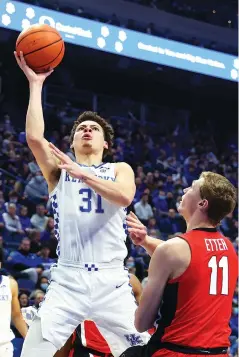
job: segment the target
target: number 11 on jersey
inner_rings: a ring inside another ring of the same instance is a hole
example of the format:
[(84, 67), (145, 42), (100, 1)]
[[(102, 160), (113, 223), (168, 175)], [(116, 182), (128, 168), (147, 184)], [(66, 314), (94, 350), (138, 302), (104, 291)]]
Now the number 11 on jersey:
[(217, 295), (218, 293), (217, 289), (218, 275), (218, 268), (222, 268), (222, 282), (221, 295), (228, 295), (228, 278), (229, 280), (228, 273), (228, 257), (224, 256), (220, 259), (218, 263), (217, 264), (217, 260), (216, 256), (212, 256), (208, 263), (208, 267), (212, 269), (211, 273), (209, 294), (212, 295)]

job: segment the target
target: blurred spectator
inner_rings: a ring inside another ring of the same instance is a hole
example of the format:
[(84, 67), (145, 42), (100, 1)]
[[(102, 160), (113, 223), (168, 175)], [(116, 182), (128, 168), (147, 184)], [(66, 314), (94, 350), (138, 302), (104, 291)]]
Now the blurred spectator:
[(153, 211), (151, 206), (148, 202), (148, 196), (145, 192), (142, 196), (141, 200), (134, 205), (134, 207), (135, 213), (142, 222), (143, 224), (147, 226), (148, 222), (149, 219), (153, 217)]
[(46, 225), (44, 230), (41, 234), (41, 240), (42, 242), (47, 241), (49, 241), (52, 234), (54, 234), (54, 219), (51, 217), (50, 216), (46, 222)]
[(24, 234), (24, 232), (22, 228), (19, 216), (16, 215), (16, 207), (15, 203), (9, 203), (8, 205), (7, 212), (3, 213), (2, 217), (5, 225), (5, 229), (6, 229), (9, 235), (17, 234), (22, 235)]
[(154, 218), (150, 218), (148, 222), (148, 234), (154, 237), (158, 238), (160, 237), (160, 233), (158, 225), (155, 218), (153, 217)]
[(142, 196), (143, 192), (146, 187), (145, 183), (142, 183), (142, 179), (140, 177), (136, 177), (135, 179), (136, 189), (136, 193), (134, 198), (134, 202), (138, 202)]
[(35, 254), (39, 252), (41, 250), (42, 246), (40, 240), (41, 240), (41, 236), (40, 231), (36, 230), (33, 230), (30, 234), (30, 236), (29, 237), (31, 242), (30, 247), (30, 252)]
[(38, 172), (40, 172), (40, 169), (33, 155), (30, 152), (31, 159), (32, 159), (28, 164), (29, 169), (32, 174), (34, 175)]
[(153, 200), (153, 204), (154, 202), (155, 207), (158, 211), (159, 214), (162, 214), (168, 212), (168, 204), (166, 198), (166, 194), (164, 190), (159, 190), (159, 194)]
[(233, 240), (237, 237), (238, 233), (238, 229), (236, 220), (233, 217), (233, 213), (230, 213), (222, 220), (221, 225), (221, 229), (224, 235), (231, 238), (231, 240)]
[(30, 306), (29, 305), (29, 298), (27, 294), (23, 292), (19, 294), (19, 300), (20, 306), (21, 308), (26, 307)]
[(10, 117), (8, 113), (7, 112), (4, 116), (4, 131), (7, 132), (11, 133), (15, 133), (14, 127), (12, 125)]
[(23, 232), (29, 233), (31, 230), (31, 221), (28, 215), (28, 208), (25, 206), (21, 206), (20, 211), (19, 217), (22, 228), (25, 231)]
[(155, 218), (153, 217), (149, 219), (148, 224), (148, 229), (153, 229), (158, 230), (158, 226)]
[(174, 209), (170, 209), (167, 216), (165, 215), (161, 216), (158, 220), (159, 227), (161, 234), (162, 239), (167, 240), (169, 235), (175, 234), (177, 232), (181, 232), (183, 227), (183, 233), (185, 230), (185, 224), (183, 219), (178, 215)]
[(8, 196), (9, 197), (9, 201), (5, 203), (6, 212), (7, 210), (8, 212), (8, 207), (10, 203), (14, 203), (16, 206), (16, 212), (19, 213), (20, 208), (20, 204), (18, 203), (19, 197), (17, 193), (18, 192), (12, 191), (11, 191)]
[(45, 293), (46, 293), (46, 291), (49, 285), (49, 281), (46, 277), (42, 276), (43, 277), (40, 277), (38, 282), (36, 286), (36, 289), (40, 289), (41, 290)]
[(50, 269), (51, 265), (55, 263), (56, 261), (56, 259), (54, 259), (50, 258), (50, 248), (48, 244), (44, 244), (42, 247), (40, 252), (39, 253), (39, 257), (40, 257), (42, 261), (42, 265), (43, 265), (45, 270), (48, 269)]
[[(172, 192), (167, 192), (166, 199), (168, 208), (171, 209), (177, 210), (176, 209), (176, 203)], [(173, 189), (174, 188), (170, 189), (173, 190)]]
[(169, 209), (168, 215), (171, 226), (171, 230), (170, 234), (173, 234), (177, 232), (182, 232), (186, 231), (186, 225), (184, 219), (176, 213), (175, 209)]
[(49, 218), (45, 216), (45, 209), (44, 205), (40, 204), (36, 206), (36, 212), (31, 218), (31, 223), (33, 227), (41, 232), (43, 232), (47, 223), (48, 219)]
[(25, 188), (24, 195), (29, 199), (36, 203), (40, 203), (48, 200), (48, 187), (46, 181), (42, 175), (42, 174), (39, 170), (35, 175), (27, 184)]
[(35, 295), (34, 304), (33, 306), (38, 309), (41, 302), (43, 301), (45, 294), (43, 291), (38, 291)]
[(34, 254), (30, 253), (30, 239), (28, 238), (23, 238), (21, 242), (17, 251), (15, 251), (11, 252), (7, 260), (8, 261), (8, 265), (15, 271), (22, 271), (31, 267), (36, 267), (39, 263), (39, 258)]

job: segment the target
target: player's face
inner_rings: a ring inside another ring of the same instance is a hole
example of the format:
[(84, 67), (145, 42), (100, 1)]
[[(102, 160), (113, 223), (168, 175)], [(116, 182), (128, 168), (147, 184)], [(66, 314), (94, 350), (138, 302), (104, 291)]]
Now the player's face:
[(184, 190), (184, 194), (178, 208), (178, 211), (184, 218), (187, 221), (192, 217), (196, 210), (200, 208), (200, 204), (202, 200), (200, 193), (200, 186), (202, 182), (202, 177), (201, 179), (194, 181), (193, 182), (191, 186), (185, 189)]
[(102, 151), (109, 146), (108, 145), (107, 143), (104, 139), (104, 133), (102, 128), (98, 123), (88, 120), (90, 121), (85, 121), (78, 125), (75, 132), (72, 146), (77, 154), (77, 152), (79, 152), (89, 154), (93, 152), (98, 152)]

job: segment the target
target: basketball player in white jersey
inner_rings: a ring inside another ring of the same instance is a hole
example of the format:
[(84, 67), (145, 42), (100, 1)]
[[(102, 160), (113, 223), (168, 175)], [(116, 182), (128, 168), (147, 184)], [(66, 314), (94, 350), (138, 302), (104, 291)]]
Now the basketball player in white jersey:
[[(13, 357), (13, 346), (11, 342), (14, 337), (14, 335), (10, 327), (11, 320), (21, 335), (24, 337), (26, 336), (28, 328), (23, 318), (21, 313), (20, 306), (18, 298), (18, 286), (16, 281), (12, 278), (0, 274), (0, 357)], [(0, 270), (3, 260), (3, 251), (0, 246)]]
[[(95, 327), (94, 325), (92, 330), (92, 321), (85, 321), (80, 325), (79, 325), (71, 337), (70, 337), (61, 350), (57, 352), (56, 357), (72, 357), (76, 356), (89, 357), (93, 356), (94, 357), (99, 356), (108, 357), (112, 356), (110, 353), (109, 348), (107, 344)], [(138, 305), (142, 294), (142, 286), (140, 282), (137, 277), (133, 274), (129, 274), (130, 279), (129, 282), (132, 288), (132, 292)], [(22, 309), (23, 315), (28, 326), (30, 326), (32, 322), (37, 311), (34, 306), (30, 306)], [(107, 353), (103, 353), (102, 350), (107, 351)], [(98, 348), (100, 345), (100, 350)]]
[(22, 54), (19, 59), (15, 53), (18, 64), (28, 78), (30, 87), (30, 94), (29, 105), (26, 120), (26, 136), (28, 144), (36, 159), (48, 184), (55, 222), (55, 234), (58, 240), (57, 252), (59, 257), (57, 266), (52, 268), (51, 273), (52, 280), (43, 303), (39, 309), (37, 318), (32, 322), (22, 350), (22, 357), (43, 357), (52, 357), (65, 343), (78, 325), (87, 319), (94, 321), (109, 345), (113, 355), (117, 357), (130, 346), (141, 345), (147, 342), (150, 336), (146, 333), (142, 334), (137, 332), (134, 326), (134, 315), (136, 308), (136, 304), (131, 292), (128, 274), (123, 265), (124, 258), (127, 254), (125, 243), (126, 236), (125, 231), (126, 206), (130, 205), (135, 193), (134, 175), (130, 166), (125, 163), (109, 164), (102, 163), (104, 154), (112, 147), (113, 129), (104, 119), (92, 112), (85, 112), (76, 120), (71, 133), (71, 147), (76, 157), (76, 163), (48, 142), (44, 137), (44, 123), (41, 99), (43, 82), (52, 71), (44, 74), (36, 74), (27, 66)]

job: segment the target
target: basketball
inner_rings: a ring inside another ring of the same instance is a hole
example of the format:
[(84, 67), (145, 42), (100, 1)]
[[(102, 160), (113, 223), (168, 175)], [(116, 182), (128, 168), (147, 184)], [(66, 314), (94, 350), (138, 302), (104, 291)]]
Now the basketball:
[(63, 58), (65, 50), (64, 42), (61, 36), (57, 30), (45, 24), (40, 25), (39, 24), (33, 25), (26, 30), (22, 31), (18, 37), (16, 43), (16, 51), (19, 57), (21, 51), (22, 51), (27, 64), (27, 65), (37, 73), (49, 71), (50, 69), (54, 68), (59, 65)]

